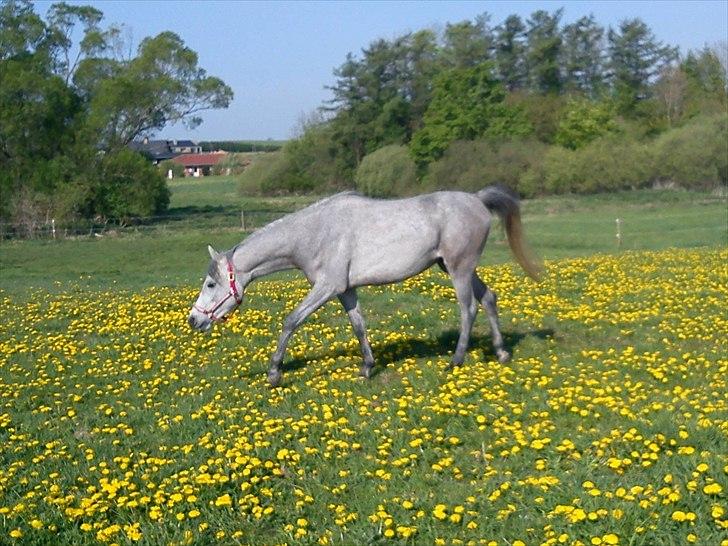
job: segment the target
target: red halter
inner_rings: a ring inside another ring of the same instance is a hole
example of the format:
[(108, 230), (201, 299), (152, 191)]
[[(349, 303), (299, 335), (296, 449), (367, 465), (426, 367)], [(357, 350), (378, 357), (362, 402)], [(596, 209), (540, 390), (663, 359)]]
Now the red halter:
[(236, 279), (233, 267), (230, 261), (228, 259), (227, 265), (229, 285), (230, 291), (225, 297), (210, 309), (204, 309), (199, 307), (195, 304), (193, 307), (201, 313), (207, 316), (214, 321), (223, 321), (227, 320), (227, 316), (215, 316), (215, 312), (229, 299), (234, 297), (236, 305), (231, 312), (235, 310), (242, 302), (242, 297), (239, 293), (236, 284)]

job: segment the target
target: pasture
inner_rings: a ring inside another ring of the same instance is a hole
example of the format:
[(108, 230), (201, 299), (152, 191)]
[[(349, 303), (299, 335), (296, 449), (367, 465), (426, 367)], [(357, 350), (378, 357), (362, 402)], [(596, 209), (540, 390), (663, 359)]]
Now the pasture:
[[(584, 198), (556, 198), (524, 204), (526, 237), (546, 260), (547, 277), (537, 285), (511, 263), (499, 229), (492, 233), (479, 274), (499, 295), (502, 329), (514, 360), (500, 365), (491, 352), (487, 320), (479, 313), (465, 366), (446, 371), (456, 341), (459, 315), (448, 277), (434, 269), (399, 285), (359, 290), (378, 367), (372, 381), (358, 380), (359, 350), (342, 307), (330, 302), (305, 323), (290, 343), (282, 389), (269, 389), (264, 373), (284, 316), (304, 296), (308, 285), (296, 274), (282, 274), (251, 284), (240, 312), (205, 336), (191, 332), (184, 321), (207, 265), (205, 242), (226, 249), (241, 237), (234, 228), (211, 232), (186, 231), (54, 242), (2, 243), (0, 358), (0, 544), (479, 544), (503, 546), (546, 544), (728, 544), (728, 369), (725, 302), (728, 283), (725, 202), (709, 196), (676, 192), (643, 192)], [(173, 196), (174, 208), (205, 202), (191, 187)], [(616, 248), (614, 218), (623, 218), (623, 246)]]

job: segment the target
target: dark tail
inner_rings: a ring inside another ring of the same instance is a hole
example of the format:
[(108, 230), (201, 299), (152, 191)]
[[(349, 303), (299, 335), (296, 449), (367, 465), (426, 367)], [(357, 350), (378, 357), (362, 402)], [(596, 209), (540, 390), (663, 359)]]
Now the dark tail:
[(502, 186), (490, 186), (477, 192), (477, 196), (489, 210), (498, 214), (504, 225), (510, 247), (516, 260), (527, 274), (533, 279), (539, 281), (543, 268), (540, 260), (534, 257), (524, 240), (520, 214), (519, 200), (510, 190)]

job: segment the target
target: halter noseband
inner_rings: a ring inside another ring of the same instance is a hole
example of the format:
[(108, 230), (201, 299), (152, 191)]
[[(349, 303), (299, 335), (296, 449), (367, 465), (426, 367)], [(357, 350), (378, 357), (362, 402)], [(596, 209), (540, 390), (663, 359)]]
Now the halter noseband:
[(228, 294), (220, 301), (210, 309), (205, 309), (198, 307), (196, 303), (193, 307), (199, 312), (207, 316), (214, 321), (220, 321), (224, 322), (228, 316), (215, 316), (215, 312), (229, 299), (234, 297), (236, 304), (232, 311), (234, 311), (242, 302), (242, 297), (237, 289), (235, 272), (231, 263), (228, 259), (227, 264), (229, 287), (230, 289)]

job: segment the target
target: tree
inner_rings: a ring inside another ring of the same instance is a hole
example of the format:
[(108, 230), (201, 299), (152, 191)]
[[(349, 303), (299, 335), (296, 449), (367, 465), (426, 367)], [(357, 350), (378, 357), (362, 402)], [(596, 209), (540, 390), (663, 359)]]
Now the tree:
[[(168, 194), (161, 175), (125, 146), (135, 138), (149, 135), (170, 123), (180, 121), (194, 127), (202, 121), (196, 116), (202, 109), (227, 107), (233, 92), (219, 78), (209, 77), (197, 64), (197, 55), (185, 45), (179, 37), (169, 32), (142, 41), (136, 56), (124, 60), (118, 54), (119, 28), (101, 28), (103, 14), (97, 8), (60, 3), (51, 5), (45, 21), (35, 13), (32, 4), (23, 0), (9, 0), (0, 5), (0, 217), (6, 219), (18, 214), (118, 215), (149, 214), (163, 210), (167, 206)], [(72, 39), (81, 26), (81, 41), (75, 45)], [(33, 206), (17, 206), (20, 200)]]
[(520, 110), (504, 105), (505, 89), (492, 75), (492, 64), (484, 63), (472, 68), (450, 69), (437, 76), (434, 82), (433, 98), (425, 114), (423, 128), (414, 135), (411, 144), (411, 150), (418, 163), (424, 164), (440, 157), (451, 141), (458, 140), (471, 140), (482, 137), (493, 138), (528, 134), (531, 129)]
[(509, 92), (525, 87), (527, 74), (526, 66), (524, 57), (525, 53), (525, 27), (520, 17), (516, 15), (511, 15), (500, 25), (495, 30), (495, 54), (496, 72), (499, 79)]
[(559, 23), (563, 12), (563, 7), (552, 14), (542, 10), (535, 11), (528, 20), (526, 51), (526, 64), (528, 69), (529, 85), (532, 90), (541, 93), (560, 93), (562, 83), (559, 63), (562, 43), (559, 27)]
[(443, 53), (447, 66), (460, 68), (471, 67), (490, 60), (494, 37), (488, 23), (491, 17), (485, 12), (473, 21), (468, 20), (453, 24), (447, 24), (444, 33), (444, 42)]
[(617, 129), (612, 105), (607, 102), (598, 103), (584, 99), (575, 99), (570, 101), (566, 108), (566, 112), (559, 126), (555, 137), (556, 143), (570, 149), (577, 149), (602, 136)]
[(678, 66), (667, 66), (662, 71), (653, 89), (653, 93), (656, 100), (659, 105), (668, 127), (672, 127), (674, 123), (680, 119), (684, 112), (687, 95), (688, 81), (686, 74), (682, 68)]
[(564, 84), (566, 91), (578, 91), (595, 99), (604, 88), (604, 29), (596, 23), (593, 14), (582, 18), (571, 24), (565, 26), (562, 33), (563, 37), (563, 44), (561, 49)]
[(424, 112), (429, 102), (433, 75), (440, 70), (437, 57), (436, 36), (430, 31), (423, 31), (412, 34), (406, 34), (391, 41), (377, 40), (362, 51), (362, 58), (349, 54), (345, 61), (335, 72), (338, 81), (330, 88), (334, 96), (327, 109), (335, 114), (331, 122), (333, 143), (337, 154), (343, 161), (344, 176), (350, 176), (365, 155), (384, 145), (405, 143), (409, 141), (413, 132), (421, 126)]
[(117, 72), (110, 77), (103, 77), (96, 86), (88, 106), (87, 128), (97, 136), (100, 149), (109, 150), (121, 149), (137, 137), (155, 132), (170, 124), (181, 122), (191, 129), (203, 122), (197, 114), (206, 109), (226, 108), (232, 99), (233, 91), (218, 78), (207, 75), (204, 69), (197, 67), (198, 58), (196, 53), (185, 46), (179, 36), (170, 32), (163, 32), (155, 37), (143, 39), (139, 47), (137, 56), (126, 63), (121, 63)]
[(629, 114), (634, 113), (636, 105), (650, 96), (650, 84), (665, 66), (677, 58), (677, 48), (663, 45), (654, 35), (647, 25), (639, 19), (629, 19), (621, 22), (618, 33), (610, 28), (608, 34), (611, 80), (613, 89), (620, 112)]

